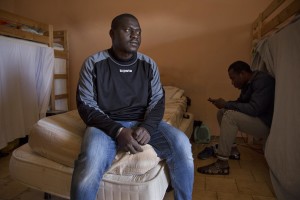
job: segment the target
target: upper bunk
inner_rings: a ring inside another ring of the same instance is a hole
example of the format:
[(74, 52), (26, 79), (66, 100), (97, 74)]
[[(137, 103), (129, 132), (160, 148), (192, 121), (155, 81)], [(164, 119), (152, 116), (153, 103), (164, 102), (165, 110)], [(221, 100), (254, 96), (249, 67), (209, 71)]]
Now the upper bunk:
[(20, 39), (36, 42), (48, 45), (50, 47), (54, 46), (53, 45), (53, 27), (52, 25), (40, 22), (15, 14), (2, 10), (0, 10), (0, 35), (2, 35)]
[(65, 30), (62, 30), (58, 31), (53, 31), (53, 43), (54, 53), (56, 58), (68, 59), (68, 32)]
[(0, 9), (0, 35), (5, 36), (11, 38), (15, 38), (44, 45), (53, 48), (54, 51), (55, 63), (53, 75), (53, 79), (52, 90), (50, 99), (50, 103), (48, 111), (56, 111), (61, 109), (65, 110), (69, 109), (70, 102), (69, 93), (69, 85), (68, 81), (69, 77), (69, 59), (68, 36), (68, 32), (65, 30), (53, 31), (53, 25), (41, 22), (31, 19)]
[(299, 13), (300, 11), (300, 1), (298, 0), (273, 0), (269, 6), (261, 13), (259, 15), (252, 25), (252, 36), (253, 46), (254, 48), (258, 41), (270, 35), (286, 26), (288, 24), (292, 22)]
[(62, 30), (54, 31), (53, 29), (53, 25), (40, 22), (6, 11), (0, 9), (0, 35), (26, 40), (43, 44), (45, 44), (50, 47), (54, 48), (55, 57), (59, 58), (68, 59), (68, 39), (67, 34), (68, 34), (66, 30)]
[(284, 30), (291, 25), (299, 20), (300, 16), (300, 0), (273, 0), (267, 8), (262, 12), (259, 15), (252, 25), (252, 48), (251, 53), (252, 63), (251, 65), (253, 69), (257, 69), (261, 70), (266, 71), (267, 66), (262, 62), (261, 54), (268, 54), (266, 50), (262, 50), (267, 48), (265, 44), (271, 38), (281, 31)]

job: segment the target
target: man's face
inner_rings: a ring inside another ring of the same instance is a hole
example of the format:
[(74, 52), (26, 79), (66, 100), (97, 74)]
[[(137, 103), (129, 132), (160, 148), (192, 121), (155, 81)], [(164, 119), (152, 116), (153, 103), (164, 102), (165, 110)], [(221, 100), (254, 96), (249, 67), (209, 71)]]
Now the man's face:
[(231, 70), (228, 71), (228, 74), (231, 80), (232, 85), (234, 85), (234, 87), (238, 89), (242, 89), (246, 82), (244, 76), (243, 72), (239, 73), (238, 73), (231, 69)]
[(111, 30), (110, 35), (112, 39), (112, 43), (114, 51), (119, 54), (131, 54), (138, 51), (141, 41), (141, 29), (137, 20), (133, 19), (135, 18), (125, 17), (114, 30)]

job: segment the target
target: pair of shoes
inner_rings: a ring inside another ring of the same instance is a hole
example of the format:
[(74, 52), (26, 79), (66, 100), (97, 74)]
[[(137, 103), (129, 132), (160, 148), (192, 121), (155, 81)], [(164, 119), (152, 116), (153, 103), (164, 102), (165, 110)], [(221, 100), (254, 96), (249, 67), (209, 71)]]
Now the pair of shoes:
[(206, 166), (200, 167), (196, 170), (199, 172), (199, 173), (211, 175), (229, 175), (229, 166), (224, 167), (220, 165), (219, 161), (215, 162)]
[[(214, 144), (216, 145), (213, 145), (209, 147), (207, 147), (197, 155), (198, 158), (202, 160), (204, 160), (212, 156), (216, 156), (218, 148), (218, 144)], [(231, 150), (231, 152), (229, 158), (229, 159), (236, 160), (240, 160), (240, 153), (237, 147), (238, 146), (233, 146)]]
[(209, 146), (211, 147), (205, 147), (205, 149), (200, 152), (197, 156), (199, 159), (204, 160), (210, 157), (215, 155), (215, 151), (213, 146)]

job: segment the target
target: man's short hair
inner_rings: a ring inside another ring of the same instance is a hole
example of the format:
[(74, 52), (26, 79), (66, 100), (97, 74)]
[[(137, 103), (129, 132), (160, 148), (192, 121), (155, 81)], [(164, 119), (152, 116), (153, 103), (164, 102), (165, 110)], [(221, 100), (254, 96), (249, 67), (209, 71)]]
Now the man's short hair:
[(124, 18), (131, 18), (136, 20), (137, 22), (138, 20), (134, 15), (127, 13), (123, 13), (125, 14), (121, 14), (117, 16), (112, 20), (111, 25), (111, 29), (113, 29), (113, 30), (119, 27), (120, 24)]
[(243, 71), (247, 71), (245, 72), (251, 73), (252, 71), (249, 65), (250, 64), (245, 63), (247, 62), (239, 61), (237, 61), (233, 63), (229, 66), (228, 71), (233, 70), (237, 73), (241, 73)]

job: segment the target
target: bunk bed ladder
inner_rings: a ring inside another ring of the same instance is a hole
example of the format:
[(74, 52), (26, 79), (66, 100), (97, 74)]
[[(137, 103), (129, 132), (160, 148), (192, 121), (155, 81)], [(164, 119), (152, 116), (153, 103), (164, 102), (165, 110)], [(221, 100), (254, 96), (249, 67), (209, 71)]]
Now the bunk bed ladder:
[[(51, 95), (50, 104), (50, 111), (48, 111), (49, 116), (50, 115), (55, 114), (62, 112), (68, 111), (69, 109), (70, 102), (69, 93), (69, 59), (68, 44), (68, 40), (67, 31), (54, 31), (53, 34), (54, 39), (54, 43), (58, 41), (58, 43), (62, 45), (65, 49), (63, 51), (54, 49), (54, 54), (55, 58), (59, 58), (67, 60), (66, 61), (66, 66), (65, 73), (54, 73), (53, 75), (53, 79)], [(56, 80), (64, 80), (66, 83), (66, 92), (62, 94), (56, 94), (55, 92), (56, 86), (55, 84)], [(56, 100), (60, 100), (65, 98), (67, 102), (67, 106), (66, 110), (61, 110), (57, 109), (56, 102)]]

